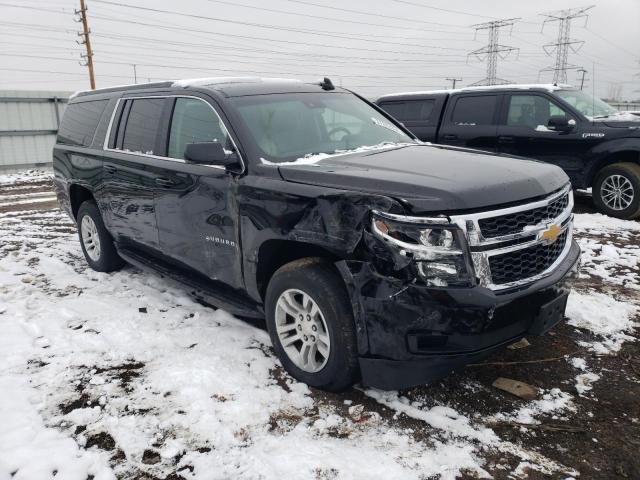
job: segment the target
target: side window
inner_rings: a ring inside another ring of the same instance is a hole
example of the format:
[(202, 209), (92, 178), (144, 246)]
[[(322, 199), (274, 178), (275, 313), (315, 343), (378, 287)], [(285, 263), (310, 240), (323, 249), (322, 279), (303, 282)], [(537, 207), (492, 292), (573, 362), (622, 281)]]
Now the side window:
[(485, 95), (481, 96), (466, 96), (458, 98), (456, 102), (450, 119), (452, 124), (469, 126), (490, 125), (494, 124), (494, 117), (497, 101), (497, 95)]
[(156, 99), (133, 99), (124, 131), (122, 145), (122, 149), (128, 151), (153, 155), (161, 118), (161, 115), (165, 100), (164, 98), (158, 98)]
[(380, 107), (390, 115), (397, 119), (403, 121), (406, 109), (406, 102), (386, 102), (380, 104)]
[(402, 122), (409, 121), (429, 121), (436, 101), (432, 99), (426, 99), (424, 100), (408, 100), (400, 102), (394, 102), (382, 103), (380, 106), (388, 113), (395, 118)]
[(86, 102), (72, 103), (67, 107), (62, 119), (58, 134), (58, 143), (70, 145), (81, 146), (87, 147), (91, 145), (96, 129), (102, 114), (109, 100), (87, 101)]
[(425, 121), (429, 120), (434, 106), (434, 100), (417, 100), (413, 101), (407, 101), (407, 108), (405, 117), (407, 121)]
[(569, 114), (554, 103), (542, 96), (536, 95), (513, 95), (510, 97), (509, 108), (507, 118), (507, 125), (511, 126), (526, 127), (533, 129), (546, 127), (551, 116), (558, 115), (562, 115), (569, 116)]
[(226, 148), (230, 148), (230, 140), (225, 127), (210, 105), (201, 100), (190, 98), (177, 98), (174, 107), (171, 123), (168, 151), (168, 156), (172, 158), (184, 159), (186, 145), (190, 143), (211, 142), (219, 142)]

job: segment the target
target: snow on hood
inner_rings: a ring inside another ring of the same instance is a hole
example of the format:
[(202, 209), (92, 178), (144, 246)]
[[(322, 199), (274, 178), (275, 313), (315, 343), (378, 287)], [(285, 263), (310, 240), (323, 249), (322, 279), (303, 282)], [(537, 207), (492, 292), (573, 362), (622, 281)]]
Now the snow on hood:
[(640, 116), (636, 114), (629, 112), (624, 111), (620, 111), (607, 116), (587, 117), (590, 121), (595, 122), (640, 122)]
[(363, 146), (353, 149), (341, 150), (337, 150), (332, 153), (326, 153), (308, 154), (295, 160), (287, 162), (273, 162), (261, 157), (260, 160), (262, 164), (267, 165), (283, 166), (298, 165), (313, 165), (324, 159), (355, 153), (360, 153), (370, 151), (414, 145), (418, 144), (418, 142), (403, 142), (399, 143), (391, 142), (382, 143), (370, 146)]

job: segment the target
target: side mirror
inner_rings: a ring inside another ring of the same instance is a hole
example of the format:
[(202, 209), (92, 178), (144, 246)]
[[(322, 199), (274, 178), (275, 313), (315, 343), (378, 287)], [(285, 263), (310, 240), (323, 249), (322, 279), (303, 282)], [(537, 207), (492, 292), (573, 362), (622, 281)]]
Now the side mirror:
[(197, 163), (205, 164), (209, 165), (230, 166), (238, 163), (238, 159), (235, 153), (227, 153), (222, 145), (218, 142), (200, 142), (187, 144), (184, 155), (186, 160)]
[(561, 132), (570, 132), (574, 127), (576, 121), (564, 115), (554, 115), (549, 118), (547, 127), (551, 130)]

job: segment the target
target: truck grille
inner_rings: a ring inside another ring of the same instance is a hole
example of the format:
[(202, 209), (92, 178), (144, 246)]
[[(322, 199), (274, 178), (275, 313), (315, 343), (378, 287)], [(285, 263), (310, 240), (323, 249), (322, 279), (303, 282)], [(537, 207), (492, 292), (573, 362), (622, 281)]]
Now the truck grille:
[(484, 238), (493, 238), (521, 232), (527, 226), (533, 226), (541, 224), (545, 221), (554, 219), (560, 215), (567, 207), (569, 203), (569, 195), (568, 193), (553, 201), (547, 205), (533, 209), (495, 217), (480, 219), (478, 223)]
[(554, 267), (569, 253), (572, 241), (573, 222), (573, 196), (571, 187), (568, 183), (562, 189), (544, 198), (522, 204), (495, 210), (450, 217), (466, 234), (476, 277), (480, 285), (497, 291), (525, 285), (551, 274)]
[(493, 283), (498, 284), (505, 284), (536, 276), (548, 269), (558, 259), (565, 247), (568, 235), (566, 230), (551, 244), (539, 244), (526, 248), (510, 252), (489, 257), (489, 262)]

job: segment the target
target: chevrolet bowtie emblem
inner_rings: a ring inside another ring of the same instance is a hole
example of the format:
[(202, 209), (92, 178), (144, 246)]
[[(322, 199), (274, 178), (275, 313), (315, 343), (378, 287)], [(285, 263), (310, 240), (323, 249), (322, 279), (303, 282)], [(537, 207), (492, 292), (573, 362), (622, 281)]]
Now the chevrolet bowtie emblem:
[(556, 224), (549, 224), (546, 230), (542, 231), (540, 235), (540, 238), (550, 244), (555, 242), (559, 236), (561, 232), (561, 228)]

